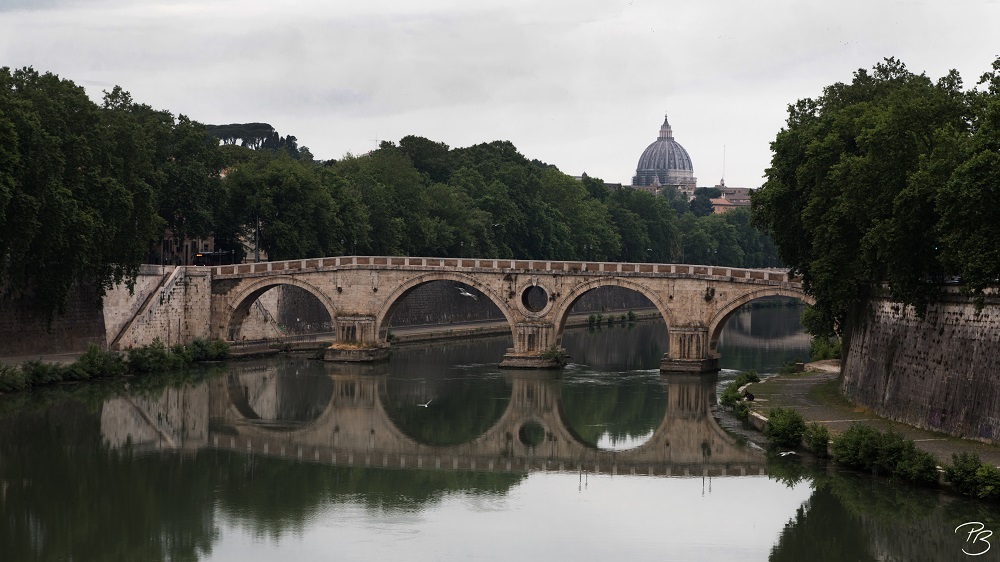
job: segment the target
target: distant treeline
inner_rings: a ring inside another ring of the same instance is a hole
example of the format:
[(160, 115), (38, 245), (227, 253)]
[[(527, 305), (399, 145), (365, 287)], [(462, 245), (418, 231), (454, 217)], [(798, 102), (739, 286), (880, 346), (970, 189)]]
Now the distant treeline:
[(421, 137), (408, 135), (396, 143), (385, 142), (368, 154), (320, 162), (291, 135), (283, 137), (266, 122), (209, 126), (134, 102), (129, 94), (116, 86), (97, 105), (75, 83), (32, 68), (0, 70), (0, 284), (6, 293), (29, 293), (40, 312), (59, 311), (74, 283), (82, 281), (103, 289), (134, 277), (167, 230), (177, 239), (214, 237), (218, 249), (243, 257), (245, 241), (257, 240), (271, 260), (350, 254), (696, 263), (751, 267), (780, 265), (772, 241), (752, 226), (747, 209), (714, 216), (704, 202), (711, 192), (702, 192), (692, 205), (667, 188), (661, 196), (628, 189), (609, 190), (601, 179), (566, 175), (554, 167), (522, 156), (510, 142), (497, 141), (456, 149)]

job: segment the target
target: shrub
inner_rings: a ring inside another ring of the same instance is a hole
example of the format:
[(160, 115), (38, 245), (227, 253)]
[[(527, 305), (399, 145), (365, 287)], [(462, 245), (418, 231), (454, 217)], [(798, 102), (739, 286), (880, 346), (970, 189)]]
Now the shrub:
[[(214, 339), (209, 344), (209, 360), (224, 360), (228, 358), (230, 353), (230, 346), (228, 342), (220, 339)], [(395, 338), (394, 334), (392, 338)]]
[(897, 461), (893, 472), (893, 476), (902, 478), (916, 484), (929, 485), (936, 484), (939, 479), (939, 475), (936, 458), (929, 453), (916, 448), (912, 440), (907, 440), (908, 444), (903, 456)]
[(751, 369), (752, 370), (746, 370), (739, 373), (734, 381), (736, 388), (742, 387), (746, 384), (760, 382), (760, 378), (756, 371)]
[(764, 430), (764, 435), (770, 439), (774, 445), (789, 447), (796, 447), (801, 443), (803, 434), (805, 430), (805, 421), (801, 414), (792, 408), (776, 408), (769, 411), (768, 420)]
[(24, 374), (29, 385), (34, 386), (54, 383), (65, 380), (68, 369), (60, 364), (47, 363), (37, 360), (23, 362), (20, 367)]
[(19, 367), (0, 364), (0, 392), (11, 392), (23, 390), (28, 387), (28, 382), (24, 372)]
[(944, 468), (944, 480), (952, 484), (956, 492), (962, 495), (990, 500), (1000, 499), (1000, 470), (991, 465), (982, 463), (978, 455), (971, 453), (952, 454), (952, 465)]
[(862, 469), (874, 466), (880, 434), (877, 430), (869, 426), (855, 423), (841, 435), (833, 440), (832, 447), (834, 455), (838, 463), (849, 467)]
[(994, 500), (1000, 499), (1000, 469), (994, 466), (986, 464), (982, 464), (976, 471), (977, 491), (978, 498)]
[(744, 422), (748, 422), (750, 415), (750, 408), (747, 403), (742, 401), (738, 401), (733, 408), (733, 413), (736, 418)]
[(932, 484), (937, 482), (938, 476), (935, 457), (916, 448), (914, 442), (893, 431), (881, 432), (869, 426), (855, 423), (843, 434), (832, 442), (836, 463), (850, 467), (880, 473), (893, 478), (900, 478), (921, 484)]
[(807, 449), (819, 457), (824, 457), (828, 456), (828, 446), (830, 437), (828, 428), (815, 422), (813, 422), (806, 427), (803, 438)]
[(839, 339), (835, 337), (821, 336), (815, 336), (810, 343), (810, 359), (814, 361), (829, 359), (837, 359), (841, 358), (841, 343)]
[(725, 389), (720, 397), (720, 405), (729, 409), (733, 409), (737, 404), (741, 402), (742, 398), (735, 384), (730, 383)]
[(627, 313), (627, 319), (630, 323), (635, 321), (636, 319), (636, 314), (631, 310), (630, 309)]
[(79, 380), (113, 377), (125, 374), (126, 370), (126, 365), (121, 355), (115, 352), (103, 351), (97, 346), (92, 344), (82, 356), (68, 368), (68, 378)]
[(156, 337), (150, 345), (128, 350), (128, 369), (135, 373), (144, 373), (159, 372), (175, 368), (183, 367), (187, 362), (187, 356), (182, 350), (179, 354), (167, 349), (160, 339)]
[(964, 495), (974, 497), (978, 497), (978, 484), (976, 480), (976, 473), (981, 464), (980, 457), (973, 453), (952, 454), (952, 466), (945, 466), (944, 476), (944, 480), (952, 485), (957, 493)]

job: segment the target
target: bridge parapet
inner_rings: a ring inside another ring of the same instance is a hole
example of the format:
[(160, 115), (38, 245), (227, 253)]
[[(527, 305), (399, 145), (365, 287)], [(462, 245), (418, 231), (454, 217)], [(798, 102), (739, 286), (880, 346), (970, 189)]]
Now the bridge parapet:
[(213, 276), (218, 279), (252, 277), (270, 274), (290, 274), (304, 272), (326, 271), (343, 268), (360, 269), (407, 269), (425, 271), (445, 270), (449, 271), (578, 274), (590, 275), (611, 273), (646, 277), (650, 276), (707, 278), (737, 281), (798, 284), (797, 278), (788, 275), (787, 271), (772, 269), (748, 269), (701, 265), (574, 261), (411, 257), (359, 256), (340, 256), (334, 257), (254, 263), (211, 267)]

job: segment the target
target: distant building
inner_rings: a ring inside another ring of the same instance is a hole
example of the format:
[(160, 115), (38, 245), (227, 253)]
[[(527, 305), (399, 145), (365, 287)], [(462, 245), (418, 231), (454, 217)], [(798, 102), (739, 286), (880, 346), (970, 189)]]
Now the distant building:
[(722, 196), (734, 205), (738, 207), (749, 207), (750, 203), (750, 197), (754, 190), (752, 188), (740, 187), (727, 187), (723, 179), (716, 187), (722, 192)]
[(720, 197), (711, 199), (713, 206), (714, 214), (721, 214), (727, 211), (737, 208), (749, 208), (750, 204), (750, 199), (753, 189), (742, 187), (727, 187), (723, 179), (714, 187), (722, 192)]
[(646, 148), (640, 157), (632, 183), (633, 188), (657, 193), (664, 186), (672, 186), (690, 199), (696, 187), (696, 179), (693, 174), (693, 164), (687, 151), (674, 139), (671, 127), (665, 114), (664, 122), (661, 126), (658, 138)]

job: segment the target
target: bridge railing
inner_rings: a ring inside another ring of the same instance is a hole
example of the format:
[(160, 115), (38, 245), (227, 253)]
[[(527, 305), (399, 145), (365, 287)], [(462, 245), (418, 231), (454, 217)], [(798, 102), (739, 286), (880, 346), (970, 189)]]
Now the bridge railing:
[(547, 260), (405, 257), (383, 256), (340, 256), (332, 257), (216, 266), (212, 267), (214, 276), (247, 275), (267, 273), (291, 273), (330, 268), (358, 267), (367, 268), (407, 268), (461, 270), (513, 270), (544, 273), (560, 272), (569, 273), (613, 273), (667, 275), (687, 275), (776, 282), (797, 281), (784, 270), (776, 269), (748, 269), (707, 265)]

